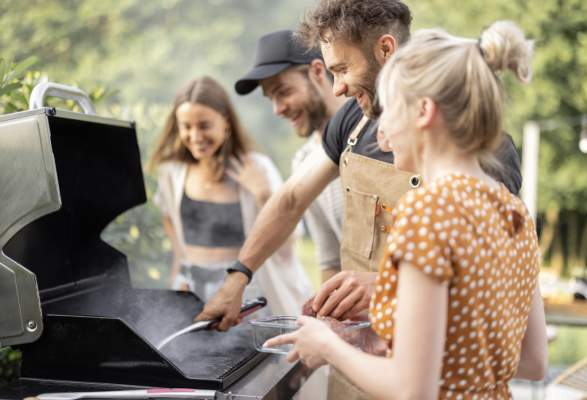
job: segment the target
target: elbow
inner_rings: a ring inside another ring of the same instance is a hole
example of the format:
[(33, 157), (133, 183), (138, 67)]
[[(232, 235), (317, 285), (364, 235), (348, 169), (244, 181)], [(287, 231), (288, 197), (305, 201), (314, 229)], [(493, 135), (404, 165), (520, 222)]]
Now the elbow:
[(262, 208), (270, 198), (272, 194), (271, 191), (263, 191), (258, 194), (255, 199), (257, 204), (259, 208)]
[(425, 385), (420, 382), (413, 382), (411, 385), (410, 382), (404, 381), (404, 384), (399, 384), (395, 385), (398, 390), (394, 389), (394, 393), (391, 397), (387, 394), (386, 399), (394, 398), (392, 400), (434, 400), (438, 398), (439, 393), (439, 389), (438, 385)]
[(536, 360), (531, 369), (531, 373), (528, 379), (538, 381), (544, 380), (546, 377), (548, 370), (548, 362), (547, 357), (542, 357), (540, 360)]
[(396, 393), (393, 397), (394, 400), (432, 400), (437, 399), (438, 395), (433, 393), (434, 392), (421, 387), (417, 388), (415, 386), (412, 390), (405, 388)]
[(518, 378), (535, 381), (539, 381), (544, 380), (547, 374), (548, 370), (548, 364), (547, 353), (534, 357), (530, 359), (525, 360), (525, 362), (520, 364), (517, 376)]
[(306, 208), (300, 198), (297, 194), (295, 185), (291, 185), (285, 184), (283, 190), (282, 195), (279, 200), (279, 208), (281, 212), (287, 214), (291, 216), (297, 217), (302, 215)]

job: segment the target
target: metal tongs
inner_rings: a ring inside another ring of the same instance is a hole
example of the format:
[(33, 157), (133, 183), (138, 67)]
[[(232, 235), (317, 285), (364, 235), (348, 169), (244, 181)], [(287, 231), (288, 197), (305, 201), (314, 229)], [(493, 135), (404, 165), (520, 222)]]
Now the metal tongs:
[[(174, 339), (184, 334), (201, 330), (212, 328), (220, 322), (222, 318), (218, 318), (213, 320), (199, 321), (180, 330), (163, 339), (156, 347), (159, 350)], [(266, 306), (267, 302), (266, 298), (262, 297), (259, 297), (254, 299), (246, 301), (241, 307), (239, 315), (239, 318), (243, 318), (252, 313)]]

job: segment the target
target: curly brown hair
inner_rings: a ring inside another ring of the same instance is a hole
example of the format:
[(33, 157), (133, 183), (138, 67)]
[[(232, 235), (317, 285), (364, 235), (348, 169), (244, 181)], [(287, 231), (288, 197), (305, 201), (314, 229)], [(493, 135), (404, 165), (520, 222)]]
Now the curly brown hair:
[(318, 46), (320, 41), (327, 41), (325, 35), (330, 32), (335, 40), (342, 39), (362, 46), (375, 40), (383, 34), (390, 34), (394, 36), (398, 44), (403, 44), (409, 39), (412, 16), (409, 7), (399, 0), (320, 0), (316, 7), (306, 12), (300, 24), (298, 31), (298, 37), (309, 49)]

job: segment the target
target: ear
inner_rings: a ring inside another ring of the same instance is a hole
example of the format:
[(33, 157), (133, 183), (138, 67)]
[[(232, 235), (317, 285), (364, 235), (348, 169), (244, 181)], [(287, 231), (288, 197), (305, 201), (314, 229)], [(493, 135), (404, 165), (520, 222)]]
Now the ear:
[(313, 59), (309, 65), (309, 78), (318, 85), (322, 85), (325, 79), (327, 79), (326, 73), (326, 69), (325, 65), (322, 60), (318, 59)]
[(397, 42), (394, 36), (389, 34), (385, 34), (380, 36), (375, 44), (374, 53), (376, 60), (382, 65), (394, 54), (397, 49)]
[(432, 99), (428, 97), (424, 97), (417, 101), (416, 118), (416, 123), (417, 127), (422, 129), (430, 127), (434, 122), (438, 114), (438, 109), (436, 103)]

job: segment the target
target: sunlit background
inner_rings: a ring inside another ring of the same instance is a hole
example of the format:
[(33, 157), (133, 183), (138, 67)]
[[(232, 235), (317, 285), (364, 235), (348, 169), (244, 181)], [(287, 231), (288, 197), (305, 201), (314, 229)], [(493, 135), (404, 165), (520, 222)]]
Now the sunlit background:
[[(308, 0), (287, 1), (265, 0), (0, 0), (0, 113), (7, 113), (27, 108), (31, 86), (43, 79), (77, 86), (92, 94), (100, 115), (136, 121), (143, 160), (147, 160), (176, 91), (182, 84), (197, 76), (210, 75), (222, 82), (229, 91), (245, 127), (256, 140), (258, 150), (271, 155), (285, 179), (290, 173), (290, 158), (303, 141), (295, 137), (287, 124), (272, 115), (270, 102), (257, 91), (247, 96), (237, 96), (233, 89), (234, 82), (250, 68), (256, 39), (261, 35), (277, 29), (295, 29), (303, 11), (316, 2)], [(507, 129), (522, 154), (524, 125), (534, 120), (540, 129), (537, 216), (543, 262), (543, 290), (551, 302), (571, 302), (573, 288), (569, 280), (574, 277), (587, 277), (587, 156), (579, 150), (581, 134), (587, 143), (587, 124), (583, 115), (587, 114), (587, 3), (583, 0), (480, 1), (421, 0), (408, 2), (414, 13), (414, 28), (440, 26), (455, 34), (477, 38), (483, 27), (498, 19), (512, 19), (535, 41), (534, 80), (530, 86), (524, 87), (508, 79)], [(164, 238), (157, 209), (150, 202), (118, 218), (104, 233), (104, 238), (131, 256), (133, 284), (143, 287), (167, 288), (170, 242)], [(557, 327), (550, 347), (551, 379), (568, 366), (587, 356), (587, 328)], [(312, 243), (306, 238), (298, 244), (299, 254), (315, 285), (319, 281)], [(146, 185), (149, 197), (156, 188), (153, 175), (146, 174)], [(539, 399), (543, 390), (536, 385), (528, 390)], [(71, 106), (51, 100), (53, 105)]]

